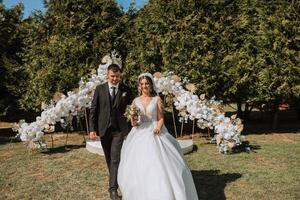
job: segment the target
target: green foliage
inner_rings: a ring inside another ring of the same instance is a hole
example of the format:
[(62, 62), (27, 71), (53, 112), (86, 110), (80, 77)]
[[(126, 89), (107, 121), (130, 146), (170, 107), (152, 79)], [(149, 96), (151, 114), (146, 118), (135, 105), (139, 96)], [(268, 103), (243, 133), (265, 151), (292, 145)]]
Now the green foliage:
[[(152, 1), (141, 10), (139, 12), (134, 20), (135, 22), (131, 28), (133, 37), (129, 48), (129, 55), (126, 61), (127, 67), (129, 72), (133, 68), (138, 71), (143, 71), (147, 70), (151, 72), (160, 71), (172, 71), (181, 76), (186, 76), (200, 88), (200, 92), (206, 92), (212, 94), (211, 88), (214, 88), (214, 82), (210, 81), (211, 74), (215, 74), (217, 64), (215, 58), (215, 50), (214, 44), (218, 37), (212, 28), (214, 25), (213, 13), (214, 5), (204, 1), (203, 2), (183, 0), (181, 1)], [(216, 77), (216, 75), (211, 76)]]
[(130, 28), (128, 46), (128, 55), (126, 59), (126, 71), (134, 82), (136, 74), (142, 71), (148, 71), (152, 72), (164, 70), (173, 71), (180, 76), (189, 78), (191, 82), (196, 83), (198, 90), (198, 94), (205, 93), (209, 96), (215, 95), (226, 102), (248, 103), (253, 105), (267, 103), (276, 105), (284, 99), (288, 100), (294, 97), (299, 98), (300, 76), (299, 55), (299, 3), (295, 1), (291, 3), (284, 1), (225, 1), (221, 0), (209, 1), (179, 0), (181, 1), (153, 0), (137, 13)]
[[(4, 35), (1, 44), (1, 55), (7, 55), (0, 60), (1, 67), (5, 61), (9, 69), (5, 71), (7, 79), (1, 80), (1, 89), (13, 94), (23, 94), (20, 101), (23, 107), (39, 109), (41, 102), (49, 102), (56, 91), (65, 93), (76, 87), (80, 78), (99, 65), (102, 57), (113, 49), (117, 49), (123, 57), (123, 61), (125, 82), (135, 88), (137, 75), (142, 72), (171, 71), (182, 77), (188, 77), (192, 83), (196, 84), (198, 94), (204, 93), (208, 96), (214, 96), (226, 102), (237, 102), (240, 112), (241, 104), (246, 104), (247, 109), (259, 105), (265, 104), (275, 109), (281, 101), (290, 101), (299, 102), (300, 94), (300, 36), (300, 3), (296, 1), (241, 0), (237, 1), (223, 0), (208, 1), (182, 0), (173, 1), (167, 0), (152, 0), (138, 11), (133, 2), (127, 12), (123, 12), (113, 0), (76, 0), (72, 1), (68, 0), (58, 1), (45, 1), (46, 13), (35, 13), (20, 24), (20, 14), (10, 18), (9, 26), (12, 34), (7, 34), (6, 26), (1, 26), (0, 34)], [(14, 79), (12, 75), (18, 73), (20, 78)], [(8, 82), (13, 83), (19, 87), (10, 87)], [(22, 45), (18, 47), (16, 40)]]
[(20, 56), (18, 55), (21, 51), (22, 45), (22, 39), (24, 31), (22, 25), (22, 17), (23, 5), (19, 4), (14, 7), (10, 9), (6, 9), (4, 5), (0, 1), (0, 72), (1, 76), (0, 83), (0, 115), (4, 113), (10, 107), (16, 106), (18, 98), (22, 95), (24, 82), (24, 74), (21, 66), (22, 64)]
[(78, 81), (92, 69), (96, 68), (104, 55), (112, 51), (112, 49), (119, 49), (118, 39), (122, 31), (122, 20), (118, 20), (122, 17), (122, 12), (114, 1), (110, 0), (104, 0), (100, 1), (96, 0), (92, 1), (79, 0), (73, 1), (66, 0), (62, 1), (47, 1), (46, 5), (47, 9), (46, 14), (37, 13), (28, 20), (28, 32), (25, 41), (26, 46), (23, 56), (26, 70), (29, 76), (28, 89), (21, 102), (25, 108), (30, 108), (39, 109), (41, 102), (49, 102), (56, 91), (65, 93), (77, 87)]

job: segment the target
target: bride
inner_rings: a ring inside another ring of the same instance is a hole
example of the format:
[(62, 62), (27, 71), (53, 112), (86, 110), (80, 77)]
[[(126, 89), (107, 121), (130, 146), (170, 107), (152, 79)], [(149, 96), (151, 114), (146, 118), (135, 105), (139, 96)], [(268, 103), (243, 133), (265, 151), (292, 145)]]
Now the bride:
[(141, 121), (138, 125), (136, 121), (131, 120), (133, 127), (123, 144), (121, 152), (121, 159), (118, 171), (118, 181), (122, 195), (124, 200), (198, 200), (197, 194), (191, 173), (183, 157), (180, 146), (176, 139), (168, 133), (168, 131), (164, 125), (163, 112), (163, 108), (161, 98), (156, 93), (153, 78), (150, 73), (143, 73), (138, 77), (139, 87), (139, 97), (135, 98), (133, 102), (141, 111)]

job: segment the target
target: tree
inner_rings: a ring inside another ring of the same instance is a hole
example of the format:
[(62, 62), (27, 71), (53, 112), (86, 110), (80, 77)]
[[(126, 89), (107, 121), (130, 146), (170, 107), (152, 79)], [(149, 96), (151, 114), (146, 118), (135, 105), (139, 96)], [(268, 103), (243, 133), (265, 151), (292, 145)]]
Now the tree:
[[(134, 10), (134, 3), (125, 14), (113, 0), (93, 0), (89, 1), (79, 0), (67, 0), (57, 1), (51, 0), (44, 3), (47, 9), (45, 14), (37, 12), (21, 23), (22, 31), (17, 38), (25, 38), (20, 40), (23, 48), (21, 53), (15, 49), (13, 55), (23, 57), (16, 63), (25, 62), (20, 68), (8, 67), (22, 73), (22, 77), (26, 77), (26, 90), (20, 86), (19, 93), (23, 92), (21, 103), (27, 109), (32, 108), (39, 109), (41, 102), (49, 102), (56, 91), (65, 93), (77, 87), (78, 80), (92, 69), (95, 69), (104, 55), (116, 49), (120, 52), (124, 60), (125, 81), (135, 88), (137, 75), (142, 72), (172, 71), (182, 77), (188, 77), (190, 81), (196, 84), (198, 94), (204, 93), (208, 96), (215, 96), (222, 101), (237, 103), (239, 117), (247, 117), (254, 106), (265, 105), (275, 112), (280, 102), (290, 101), (297, 105), (300, 97), (299, 34), (300, 21), (299, 19), (300, 5), (299, 1), (292, 1), (242, 0), (238, 1), (222, 0), (209, 1), (185, 0), (170, 1), (166, 0), (152, 0), (140, 10)], [(14, 88), (9, 86), (6, 80), (4, 89), (15, 95)], [(6, 74), (12, 74), (13, 70), (6, 70)], [(25, 86), (22, 81), (16, 85)], [(11, 75), (9, 79), (13, 84), (13, 79)], [(5, 33), (1, 25), (1, 33)], [(13, 58), (9, 63), (18, 59)], [(10, 40), (6, 38), (4, 44)]]
[(0, 5), (0, 71), (1, 75), (0, 84), (0, 91), (1, 95), (0, 100), (0, 114), (4, 114), (7, 109), (11, 107), (18, 107), (17, 101), (22, 94), (23, 87), (22, 86), (24, 83), (24, 74), (22, 68), (22, 63), (21, 58), (19, 54), (22, 50), (23, 42), (24, 30), (22, 26), (22, 19), (23, 5), (19, 4), (14, 7), (10, 9), (6, 9), (1, 0)]
[[(240, 117), (247, 117), (254, 106), (265, 104), (276, 108), (281, 101), (285, 99), (299, 98), (299, 13), (299, 3), (293, 0), (291, 5), (288, 1), (249, 1), (245, 0), (239, 1), (206, 1), (184, 0), (177, 1), (157, 0), (152, 0), (146, 6), (136, 13), (128, 35), (132, 39), (128, 43), (128, 55), (126, 59), (126, 71), (132, 78), (132, 84), (136, 79), (135, 74), (144, 71), (154, 72), (163, 70), (172, 71), (183, 77), (188, 77), (192, 83), (196, 83), (198, 90), (198, 94), (205, 93), (209, 96), (215, 96), (225, 102), (236, 102), (238, 106), (238, 113)], [(242, 104), (246, 105), (242, 111)]]
[(47, 10), (45, 14), (37, 13), (28, 19), (28, 33), (26, 41), (25, 39), (26, 46), (23, 58), (26, 70), (29, 76), (28, 87), (26, 93), (22, 99), (22, 105), (26, 108), (40, 109), (41, 102), (49, 102), (52, 98), (53, 94), (58, 91), (65, 93), (77, 87), (80, 78), (97, 67), (104, 55), (112, 51), (112, 49), (118, 49), (118, 40), (123, 29), (122, 22), (118, 20), (122, 17), (122, 12), (116, 3), (112, 0), (94, 0), (90, 1), (80, 0), (71, 0), (55, 1), (45, 1)]

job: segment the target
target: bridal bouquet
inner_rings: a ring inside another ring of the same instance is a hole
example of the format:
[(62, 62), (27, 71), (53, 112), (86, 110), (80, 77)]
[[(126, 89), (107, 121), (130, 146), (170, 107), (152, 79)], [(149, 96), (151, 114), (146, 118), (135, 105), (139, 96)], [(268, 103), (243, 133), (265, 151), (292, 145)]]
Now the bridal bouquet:
[(140, 119), (140, 115), (141, 113), (140, 109), (133, 104), (131, 105), (127, 105), (124, 115), (127, 119), (127, 121), (130, 121), (132, 119), (134, 122), (139, 123)]

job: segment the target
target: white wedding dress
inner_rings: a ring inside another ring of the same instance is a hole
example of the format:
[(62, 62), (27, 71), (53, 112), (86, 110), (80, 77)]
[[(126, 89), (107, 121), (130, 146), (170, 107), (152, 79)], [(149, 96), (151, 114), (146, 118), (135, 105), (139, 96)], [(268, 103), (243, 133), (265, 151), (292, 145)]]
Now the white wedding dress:
[(133, 127), (123, 144), (121, 152), (121, 159), (118, 172), (118, 183), (124, 200), (198, 200), (197, 194), (191, 173), (183, 157), (180, 146), (176, 139), (168, 133), (168, 131), (165, 126), (163, 126), (159, 135), (155, 135), (153, 130), (156, 126), (157, 121), (158, 103), (158, 97), (153, 97), (146, 109), (139, 98), (136, 98), (133, 102), (141, 111), (141, 124), (137, 127)]

